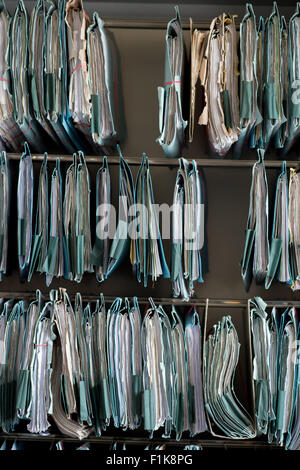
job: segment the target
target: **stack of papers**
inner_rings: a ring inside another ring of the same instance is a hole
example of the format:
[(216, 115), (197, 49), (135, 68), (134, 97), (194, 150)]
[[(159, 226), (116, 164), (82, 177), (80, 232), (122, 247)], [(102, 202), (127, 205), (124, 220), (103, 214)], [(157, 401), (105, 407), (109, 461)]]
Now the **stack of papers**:
[(36, 119), (44, 130), (48, 138), (52, 145), (56, 143), (56, 135), (51, 125), (47, 119), (46, 115), (45, 100), (44, 102), (45, 92), (44, 85), (45, 81), (44, 74), (44, 52), (45, 34), (46, 8), (44, 0), (38, 0), (38, 1), (30, 17), (29, 34), (29, 71), (30, 89), (32, 101), (33, 114)]
[(87, 32), (87, 46), (88, 62), (89, 82), (92, 106), (91, 109), (91, 131), (94, 142), (100, 145), (111, 145), (116, 138), (116, 132), (114, 123), (116, 112), (115, 108), (117, 96), (115, 96), (116, 78), (116, 61), (111, 48), (111, 41), (104, 27), (104, 23), (99, 17), (97, 13), (94, 13), (93, 22)]
[(270, 252), (270, 258), (267, 275), (265, 281), (265, 287), (269, 288), (275, 276), (281, 282), (292, 284), (289, 255), (289, 229), (288, 225), (289, 211), (289, 198), (288, 177), (286, 167), (286, 162), (284, 161), (282, 165), (282, 171), (278, 177), (277, 182), (275, 202), (273, 224), (271, 245)]
[(202, 185), (195, 160), (190, 163), (184, 159), (180, 159), (180, 163), (175, 186), (173, 200), (172, 223), (172, 271), (173, 291), (175, 298), (180, 296), (185, 300), (189, 300), (189, 298), (194, 292), (194, 281), (203, 282), (202, 274), (201, 250), (204, 240), (204, 213), (203, 190)]
[(139, 282), (143, 281), (145, 288), (148, 284), (148, 276), (154, 283), (161, 275), (165, 278), (170, 278), (170, 273), (165, 258), (162, 241), (160, 233), (157, 210), (155, 204), (150, 171), (147, 156), (143, 154), (141, 166), (138, 171), (135, 190), (135, 202), (136, 206), (135, 221), (132, 227), (136, 232), (136, 236), (132, 239), (132, 243), (136, 243), (136, 251), (132, 259), (134, 267), (137, 273), (137, 278)]
[(49, 217), (48, 194), (48, 182), (47, 159), (47, 154), (45, 153), (43, 162), (42, 163), (40, 171), (38, 191), (36, 214), (35, 231), (32, 242), (32, 248), (28, 278), (29, 283), (35, 270), (43, 273), (43, 267), (46, 260), (48, 245), (49, 228), (48, 223)]
[(291, 286), (293, 290), (300, 290), (300, 249), (299, 251), (300, 243), (300, 217), (299, 219), (300, 211), (300, 178), (299, 174), (295, 170), (291, 168), (290, 172), (289, 193), (289, 213), (288, 217), (289, 233), (289, 246), (290, 268), (292, 279), (292, 284)]
[[(45, 153), (40, 172), (37, 196), (37, 206), (34, 232), (33, 228), (33, 172), (32, 159), (27, 143), (20, 161), (18, 189), (18, 250), (21, 279), (29, 282), (36, 271), (46, 274), (46, 284), (50, 285), (54, 277), (63, 277), (80, 283), (85, 272), (95, 272), (99, 282), (105, 281), (129, 253), (130, 249), (131, 223), (136, 211), (133, 181), (130, 169), (120, 152), (119, 191), (119, 208), (117, 217), (111, 217), (110, 197), (111, 199), (110, 175), (106, 156), (103, 161), (103, 165), (98, 171), (96, 183), (96, 229), (94, 246), (92, 248), (90, 201), (91, 191), (89, 173), (83, 153), (79, 151), (73, 155), (73, 162), (66, 171), (65, 186), (63, 192), (63, 178), (60, 167), (60, 158), (56, 158), (56, 166), (52, 174), (50, 188), (48, 181), (47, 154)], [(3, 222), (2, 232), (3, 242), (0, 246), (0, 264), (0, 273), (5, 273), (7, 261), (7, 238), (9, 207), (8, 165), (4, 151), (1, 158), (0, 200), (2, 204)], [(154, 231), (150, 238), (151, 250), (162, 241), (156, 238), (158, 223), (152, 193), (150, 175), (146, 184), (151, 227)], [(153, 256), (148, 262), (154, 263), (161, 262)], [(134, 257), (135, 246), (131, 246)], [(152, 263), (149, 270), (152, 274)], [(137, 241), (134, 237), (132, 244)]]
[(92, 272), (92, 267), (90, 263), (91, 249), (90, 209), (90, 185), (88, 169), (82, 152), (78, 152), (78, 154), (74, 154), (74, 161), (67, 171), (67, 175), (63, 207), (64, 215), (64, 229), (68, 258), (67, 264), (69, 269), (68, 278), (77, 282), (81, 282), (84, 272)]
[(237, 46), (237, 36), (234, 16), (228, 16), (225, 13), (212, 21), (208, 35), (205, 41), (206, 48), (203, 54), (201, 53), (202, 60), (200, 66), (200, 82), (204, 89), (205, 106), (199, 119), (199, 124), (207, 126), (208, 137), (212, 153), (217, 156), (222, 157), (228, 152), (232, 144), (237, 141), (239, 134), (239, 110), (238, 87), (238, 76), (237, 69), (238, 65)]
[(256, 436), (255, 426), (251, 417), (238, 400), (235, 394), (234, 387), (234, 377), (239, 358), (239, 351), (240, 345), (238, 341), (238, 336), (230, 316), (224, 316), (221, 321), (214, 325), (212, 330), (205, 342), (204, 361), (204, 390), (205, 404), (211, 432), (213, 432), (214, 427), (223, 433), (218, 437), (225, 436), (232, 439), (250, 439)]
[(195, 309), (193, 309), (186, 315), (185, 330), (186, 350), (187, 364), (188, 388), (189, 420), (191, 436), (194, 436), (207, 430), (207, 426), (204, 402), (202, 376), (203, 376), (202, 363), (202, 349), (202, 336), (199, 315)]

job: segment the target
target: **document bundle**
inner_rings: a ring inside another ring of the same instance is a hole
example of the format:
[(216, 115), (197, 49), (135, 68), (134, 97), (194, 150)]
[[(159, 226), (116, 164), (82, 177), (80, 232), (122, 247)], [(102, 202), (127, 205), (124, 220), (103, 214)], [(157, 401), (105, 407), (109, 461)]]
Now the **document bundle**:
[(110, 432), (111, 426), (125, 431), (143, 428), (151, 438), (161, 432), (163, 437), (181, 439), (184, 432), (192, 437), (209, 430), (214, 437), (233, 439), (251, 439), (263, 435), (271, 442), (283, 445), (288, 449), (299, 449), (299, 393), (298, 368), (299, 318), (295, 307), (275, 306), (271, 308), (259, 297), (249, 300), (248, 326), (252, 347), (249, 352), (253, 367), (253, 389), (255, 421), (239, 400), (235, 392), (235, 374), (238, 366), (240, 345), (236, 329), (230, 315), (224, 316), (207, 332), (208, 308), (205, 314), (203, 335), (198, 313), (193, 306), (185, 313), (179, 313), (174, 306), (167, 308), (155, 304), (151, 297), (142, 314), (137, 297), (106, 301), (102, 294), (86, 303), (80, 294), (76, 294), (72, 302), (65, 289), (51, 290), (47, 301), (39, 290), (33, 300), (0, 299), (0, 425), (5, 433), (17, 431), (24, 423), (30, 433), (46, 435), (52, 432), (54, 422), (61, 434), (78, 439), (83, 439), (94, 433), (97, 437)]
[[(192, 32), (192, 47), (191, 56), (197, 58), (194, 63), (198, 69), (192, 72), (192, 77), (197, 74), (204, 91), (204, 97), (205, 103), (198, 123), (206, 126), (210, 146), (213, 153), (219, 156), (224, 156), (228, 151), (232, 145), (238, 138), (239, 112), (237, 63), (238, 65), (237, 46), (237, 37), (235, 21), (235, 17), (224, 14), (213, 20), (210, 26), (210, 30), (201, 39), (201, 34), (197, 30)], [(196, 79), (194, 77), (191, 81), (193, 88), (191, 95), (192, 99), (191, 104), (194, 108)]]
[(252, 278), (259, 284), (265, 284), (266, 290), (270, 287), (274, 279), (287, 284), (294, 290), (299, 290), (300, 273), (299, 268), (299, 235), (300, 231), (299, 220), (299, 173), (291, 167), (289, 175), (286, 166), (286, 161), (282, 162), (282, 170), (277, 179), (273, 220), (271, 240), (269, 240), (268, 227), (268, 215), (269, 211), (268, 196), (268, 186), (263, 158), (263, 151), (259, 151), (259, 160), (253, 165), (252, 181), (248, 219), (245, 240), (245, 245), (242, 263), (242, 277), (247, 291), (250, 287)]
[(299, 434), (300, 430), (299, 423), (299, 355), (298, 351), (299, 337), (299, 317), (296, 309), (292, 306), (286, 308), (278, 307), (268, 308), (266, 303), (261, 298), (257, 297), (250, 301), (250, 312), (253, 349), (253, 364), (255, 391), (255, 410), (258, 433), (266, 435), (269, 442), (276, 442), (291, 450), (299, 450)]
[(82, 0), (37, 0), (30, 18), (27, 12), (23, 0), (18, 0), (14, 15), (10, 17), (3, 0), (0, 2), (0, 29), (1, 33), (0, 52), (0, 66), (1, 70), (0, 85), (1, 102), (0, 107), (0, 135), (2, 144), (7, 150), (16, 152), (20, 150), (25, 141), (29, 142), (32, 149), (37, 152), (42, 152), (50, 147), (55, 150), (63, 148), (66, 153), (73, 153), (78, 149), (92, 153), (101, 154), (115, 144), (118, 133), (118, 108), (119, 93), (117, 63), (114, 44), (107, 32), (102, 21), (95, 12), (92, 24), (84, 9)]
[(102, 294), (95, 303), (84, 304), (80, 294), (76, 294), (75, 301), (71, 302), (66, 290), (50, 291), (50, 299), (46, 301), (39, 290), (32, 302), (1, 299), (0, 328), (1, 349), (0, 388), (0, 424), (4, 432), (13, 432), (22, 420), (26, 420), (28, 432), (44, 435), (51, 433), (51, 426), (54, 422), (63, 435), (82, 439), (94, 432), (98, 437), (112, 425), (123, 430), (133, 430), (141, 426), (151, 435), (164, 426), (164, 437), (174, 435), (179, 440), (185, 430), (194, 436), (207, 429), (204, 407), (202, 383), (202, 337), (198, 314), (195, 310), (187, 314), (185, 323), (173, 307), (169, 314), (160, 306), (156, 306), (151, 298), (143, 318), (136, 298), (131, 302), (127, 299), (116, 298), (110, 305), (106, 305)]
[(6, 148), (11, 151), (18, 151), (23, 143), (23, 134), (15, 121), (14, 108), (11, 92), (11, 81), (7, 66), (7, 54), (9, 42), (9, 31), (11, 18), (2, 0), (0, 3), (0, 78), (0, 124), (1, 146), (3, 151)]
[(158, 87), (159, 115), (159, 127), (160, 137), (157, 139), (167, 157), (179, 157), (184, 143), (184, 134), (187, 123), (183, 118), (182, 113), (182, 81), (184, 53), (181, 21), (178, 7), (175, 7), (176, 13), (176, 17), (168, 23), (166, 35), (166, 48), (164, 78), (164, 87)]
[(204, 202), (202, 182), (195, 161), (189, 162), (181, 157), (179, 163), (179, 167), (176, 180), (173, 199), (172, 242), (171, 248), (172, 252), (172, 272), (173, 292), (175, 297), (181, 297), (187, 301), (193, 293), (194, 281), (203, 282), (202, 273), (201, 248), (204, 241)]
[(136, 183), (135, 194), (136, 214), (135, 227), (137, 230), (136, 242), (133, 238), (132, 244), (136, 243), (136, 247), (132, 247), (132, 262), (137, 274), (137, 278), (139, 282), (143, 281), (144, 286), (147, 287), (149, 276), (154, 283), (161, 275), (165, 278), (169, 278), (170, 274), (165, 258), (159, 226), (158, 216), (155, 205), (152, 183), (147, 155), (143, 154), (141, 164), (139, 168)]
[(224, 316), (218, 323), (214, 325), (212, 331), (208, 336), (205, 342), (204, 365), (204, 389), (205, 405), (208, 417), (209, 428), (214, 436), (223, 437), (234, 439), (253, 439), (256, 435), (255, 425), (252, 418), (247, 411), (239, 401), (234, 390), (234, 377), (239, 358), (239, 350), (240, 346), (236, 330), (230, 316)]

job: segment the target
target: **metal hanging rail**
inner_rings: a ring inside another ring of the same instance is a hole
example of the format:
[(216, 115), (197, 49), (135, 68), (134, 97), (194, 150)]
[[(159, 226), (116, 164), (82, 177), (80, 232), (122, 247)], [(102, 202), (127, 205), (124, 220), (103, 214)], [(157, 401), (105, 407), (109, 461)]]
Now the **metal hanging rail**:
[[(156, 305), (166, 305), (189, 306), (193, 305), (206, 307), (207, 299), (193, 298), (187, 302), (176, 298), (159, 298), (151, 297)], [(242, 308), (246, 308), (248, 305), (248, 299), (208, 299), (209, 303), (209, 307), (221, 307)], [(29, 300), (36, 299), (36, 291), (18, 292), (0, 291), (0, 298), (22, 300)], [(284, 301), (278, 300), (270, 301), (266, 300), (267, 306), (272, 307), (300, 307), (300, 301), (292, 301), (294, 300)], [(83, 294), (83, 300), (92, 302), (100, 299), (100, 292), (99, 295), (91, 294)], [(149, 298), (141, 297), (137, 297), (139, 304), (145, 304), (149, 303)], [(115, 300), (117, 296), (108, 296), (104, 295), (104, 298), (107, 303), (111, 303)], [(46, 300), (49, 299), (49, 292), (42, 292), (42, 295)], [(69, 294), (70, 299), (75, 299), (75, 294)], [(60, 289), (53, 289), (58, 291)], [(129, 299), (133, 297), (128, 296)]]
[[(168, 20), (162, 21), (164, 20), (135, 19), (105, 19), (104, 23), (106, 27), (114, 29), (150, 29), (165, 30), (168, 24)], [(211, 22), (209, 21), (193, 21), (193, 29), (205, 30), (209, 30)], [(190, 30), (190, 25), (189, 21), (182, 21), (181, 24), (183, 30)], [(239, 22), (236, 22), (236, 28), (239, 29)]]
[[(204, 167), (216, 167), (245, 168), (252, 167), (257, 160), (231, 160), (227, 159), (223, 160), (212, 158), (190, 157), (185, 157), (189, 160), (195, 160), (198, 165)], [(170, 167), (174, 166), (178, 167), (178, 159), (176, 158), (156, 157), (158, 158), (149, 158), (149, 164), (152, 166), (161, 166)], [(54, 161), (59, 157), (62, 162), (73, 162), (73, 155), (58, 155), (48, 154), (48, 161)], [(270, 168), (280, 168), (282, 165), (282, 161), (278, 160), (264, 160), (265, 167)], [(101, 164), (103, 156), (86, 156), (85, 158), (87, 163), (96, 164)], [(141, 159), (134, 157), (125, 157), (126, 162), (130, 165), (141, 165)], [(119, 156), (108, 156), (108, 163), (114, 165), (119, 163)], [(287, 167), (300, 167), (300, 161), (297, 160), (293, 161), (291, 160), (286, 162)], [(45, 155), (41, 154), (33, 154), (31, 155), (33, 161), (43, 161)], [(22, 154), (7, 153), (8, 158), (11, 160), (19, 160), (21, 155)]]

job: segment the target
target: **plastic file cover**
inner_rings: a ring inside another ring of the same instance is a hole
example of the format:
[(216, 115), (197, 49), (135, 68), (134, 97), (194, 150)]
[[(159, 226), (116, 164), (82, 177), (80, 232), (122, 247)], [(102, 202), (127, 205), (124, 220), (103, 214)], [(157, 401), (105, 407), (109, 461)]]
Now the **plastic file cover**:
[(19, 166), (18, 189), (17, 199), (18, 203), (18, 256), (20, 273), (20, 277), (23, 282), (27, 279), (30, 262), (32, 243), (32, 222), (33, 200), (33, 169), (30, 151), (26, 142), (25, 145), (25, 150), (21, 157)]
[(188, 301), (190, 296), (194, 294), (194, 281), (203, 282), (202, 275), (201, 248), (201, 235), (204, 234), (204, 221), (203, 190), (196, 163), (193, 160), (191, 163), (184, 159), (180, 159), (173, 197), (172, 226), (172, 269), (171, 273), (173, 284), (173, 289), (174, 297), (181, 297)]
[(165, 425), (165, 437), (170, 437), (172, 425), (172, 405), (173, 395), (172, 384), (174, 380), (174, 371), (172, 363), (173, 351), (170, 322), (166, 314), (161, 306), (156, 307), (150, 299), (152, 306), (147, 312), (143, 319), (141, 337), (144, 366), (143, 370), (144, 408), (144, 429), (149, 431), (151, 437), (154, 431)]
[(260, 284), (264, 282), (268, 270), (269, 262), (268, 222), (269, 209), (268, 194), (268, 186), (264, 162), (264, 150), (258, 150), (258, 160), (254, 165), (252, 171), (252, 181), (250, 195), (249, 211), (246, 230), (244, 251), (241, 266), (241, 271), (244, 284), (247, 291), (249, 290), (253, 277), (256, 283)]
[(52, 173), (51, 182), (50, 205), (50, 220), (49, 239), (47, 255), (44, 264), (42, 268), (46, 275), (46, 283), (48, 287), (51, 283), (54, 277), (60, 277), (64, 276), (68, 269), (66, 265), (66, 258), (64, 254), (66, 250), (65, 246), (65, 242), (63, 234), (63, 211), (62, 188), (62, 180), (60, 168), (60, 161), (58, 157), (56, 160), (56, 165)]
[(77, 161), (78, 157), (76, 152), (73, 156), (73, 163), (68, 168), (66, 173), (63, 209), (63, 216), (64, 234), (65, 238), (68, 263), (68, 270), (67, 277), (71, 280), (73, 280), (76, 274), (76, 259), (77, 255), (76, 230), (76, 177)]
[(145, 288), (148, 284), (148, 278), (150, 277), (152, 282), (156, 282), (159, 277), (170, 278), (170, 273), (165, 258), (162, 241), (159, 228), (159, 223), (155, 205), (151, 176), (147, 156), (143, 154), (137, 177), (135, 190), (136, 218), (134, 227), (137, 229), (137, 238), (132, 240), (132, 244), (136, 242), (136, 253), (135, 266), (137, 274), (137, 278), (139, 282), (143, 281)]
[[(95, 240), (91, 256), (91, 263), (94, 267), (97, 279), (99, 282), (104, 280), (107, 274), (109, 253), (109, 236), (108, 238), (110, 227), (110, 212), (109, 207), (111, 200), (111, 187), (109, 165), (108, 167), (107, 157), (103, 157), (103, 166), (98, 170), (96, 180), (96, 229)], [(107, 222), (104, 227), (101, 221), (101, 216), (106, 218)], [(101, 207), (105, 209), (102, 211)]]
[(10, 173), (8, 159), (5, 151), (0, 152), (0, 212), (1, 216), (0, 221), (0, 281), (2, 278), (6, 273), (8, 261), (8, 245), (9, 227), (10, 205)]
[(136, 429), (141, 424), (142, 402), (142, 362), (141, 339), (141, 318), (136, 298), (134, 298), (134, 305), (131, 309), (128, 299), (125, 299), (125, 306), (122, 308), (122, 299), (117, 298), (108, 310), (107, 319), (107, 338), (109, 374), (109, 382), (112, 414), (115, 427), (125, 429)]
[[(11, 22), (11, 18), (6, 9), (4, 1), (1, 0), (0, 5), (0, 135), (3, 143), (7, 148), (7, 150), (16, 152), (19, 151), (24, 140), (23, 134), (14, 119), (14, 111), (11, 93), (11, 82), (10, 75), (8, 72), (8, 56), (9, 34), (9, 30)], [(0, 150), (5, 150), (5, 146), (4, 148)]]
[(76, 178), (76, 230), (77, 252), (76, 281), (80, 282), (84, 272), (92, 272), (92, 267), (90, 263), (91, 249), (90, 209), (90, 182), (88, 169), (83, 154), (79, 151), (79, 159)]
[(199, 316), (196, 310), (192, 309), (186, 316), (185, 327), (186, 356), (187, 366), (188, 392), (189, 418), (189, 423), (191, 436), (194, 436), (207, 430), (207, 425), (204, 405), (204, 401), (202, 377), (203, 372), (202, 365), (202, 336)]
[(87, 29), (90, 24), (90, 21), (84, 9), (82, 0), (67, 0), (65, 10), (65, 19), (67, 27), (68, 66), (69, 72), (69, 104), (70, 112), (74, 122), (75, 126), (81, 133), (86, 140), (93, 151), (97, 153), (101, 152), (101, 147), (95, 144), (92, 137), (91, 128), (91, 96), (88, 77), (87, 50)]
[(186, 361), (186, 354), (184, 330), (182, 322), (173, 305), (171, 312), (171, 335), (173, 346), (174, 379), (174, 395), (172, 415), (173, 417), (173, 426), (176, 432), (176, 437), (178, 441), (181, 438), (182, 432), (190, 429), (190, 422), (188, 384)]
[(282, 152), (284, 156), (292, 147), (299, 136), (300, 130), (300, 117), (299, 94), (297, 89), (300, 78), (300, 4), (297, 3), (295, 14), (290, 18), (287, 36), (288, 36), (287, 57), (286, 70), (288, 70), (288, 74), (285, 85), (287, 89), (286, 92), (286, 114), (287, 120), (284, 146)]
[(30, 17), (29, 32), (29, 71), (30, 91), (32, 102), (33, 114), (36, 119), (44, 130), (48, 137), (49, 141), (53, 146), (57, 141), (57, 137), (46, 117), (45, 99), (45, 88), (44, 84), (45, 80), (44, 74), (45, 68), (45, 35), (46, 31), (45, 27), (47, 3), (45, 0), (38, 0)]
[(106, 345), (107, 317), (104, 299), (102, 294), (100, 300), (96, 304), (96, 308), (86, 325), (86, 330), (88, 327), (90, 331), (89, 336), (90, 349), (88, 361), (89, 369), (89, 382), (91, 403), (94, 421), (94, 427), (96, 435), (100, 436), (109, 424), (111, 415), (111, 403), (109, 391), (109, 378), (108, 361)]
[(52, 333), (53, 313), (53, 303), (49, 302), (44, 307), (39, 309), (39, 315), (34, 326), (31, 322), (31, 327), (35, 327), (33, 331), (30, 331), (30, 335), (34, 334), (32, 343), (33, 349), (30, 371), (30, 384), (27, 383), (27, 390), (24, 384), (24, 392), (30, 393), (30, 401), (29, 410), (27, 418), (31, 418), (27, 428), (31, 433), (47, 433), (50, 426), (48, 419), (48, 415), (52, 410), (52, 396), (50, 387), (52, 375), (52, 347), (53, 337)]
[(24, 135), (24, 139), (30, 144), (33, 150), (39, 152), (45, 149), (43, 141), (41, 129), (34, 117), (30, 100), (28, 73), (29, 47), (29, 31), (28, 16), (23, 1), (19, 0), (11, 23), (9, 40), (8, 59), (9, 71), (11, 79), (13, 105), (14, 107), (14, 117), (17, 124), (21, 129)]
[(234, 156), (239, 157), (248, 145), (251, 133), (255, 131), (255, 127), (263, 120), (258, 108), (257, 95), (258, 88), (257, 73), (257, 49), (258, 39), (256, 23), (256, 19), (253, 8), (251, 4), (246, 4), (246, 13), (240, 25), (240, 113), (240, 121), (239, 126), (240, 134), (237, 142), (233, 148)]
[[(288, 432), (286, 440), (286, 448), (289, 450), (300, 450), (300, 422), (299, 409), (300, 405), (299, 374), (299, 354), (297, 349), (296, 364), (294, 361), (295, 370), (291, 372), (294, 374), (294, 384), (293, 391), (292, 406), (290, 410), (290, 420), (288, 428)], [(299, 318), (297, 312), (295, 312), (295, 309), (292, 309), (293, 316), (296, 320), (296, 326), (298, 326), (296, 332), (297, 346), (299, 343), (299, 334), (300, 330), (299, 325)], [(294, 326), (295, 322), (293, 321), (290, 325)], [(292, 331), (292, 334), (295, 335), (295, 332)], [(293, 349), (294, 355), (295, 353), (295, 349)], [(291, 397), (290, 400), (291, 403)]]
[[(85, 356), (86, 352), (82, 335), (82, 329), (81, 316), (78, 324), (78, 317), (82, 311), (79, 298), (77, 299), (75, 315), (70, 307), (66, 313), (65, 291), (61, 290), (60, 295), (54, 302), (54, 320), (58, 335), (53, 347), (53, 377), (51, 383), (51, 390), (53, 402), (53, 418), (56, 424), (62, 433), (72, 437), (82, 439), (88, 436), (92, 429), (88, 426), (90, 423), (88, 414), (86, 390), (85, 385), (85, 375), (86, 369)], [(75, 387), (79, 388), (79, 404), (77, 404), (75, 393)], [(75, 411), (78, 415), (78, 421), (75, 421), (72, 416)], [(79, 382), (75, 380), (74, 374), (79, 374)]]
[(80, 282), (84, 272), (92, 272), (92, 267), (90, 263), (91, 249), (90, 212), (90, 183), (88, 170), (83, 153), (78, 151), (74, 156), (72, 165), (68, 168), (66, 180), (63, 209), (64, 228), (67, 264), (70, 270), (66, 275), (68, 279)]
[[(264, 43), (265, 25), (264, 20), (261, 16), (257, 25), (256, 46), (256, 66), (257, 88), (257, 99), (258, 111), (259, 115), (263, 118), (263, 104), (264, 88), (263, 84), (264, 64)], [(250, 135), (249, 142), (249, 147), (262, 149), (264, 147), (263, 142), (263, 119), (257, 120), (257, 125), (253, 129)]]
[(281, 315), (280, 324), (278, 348), (278, 354), (279, 358), (278, 367), (278, 383), (276, 417), (276, 441), (283, 445), (285, 439), (291, 428), (291, 421), (295, 404), (294, 399), (294, 393), (297, 386), (296, 375), (296, 366), (295, 355), (296, 349), (295, 344), (298, 337), (298, 315), (295, 308), (289, 308)]
[(121, 154), (120, 148), (117, 146), (120, 155), (119, 176), (119, 203), (117, 227), (115, 234), (110, 247), (106, 278), (116, 269), (123, 260), (129, 251), (130, 247), (129, 225), (131, 220), (130, 219), (129, 209), (134, 205), (134, 189), (132, 176), (130, 168)]
[(165, 82), (163, 87), (158, 87), (159, 115), (159, 128), (160, 136), (157, 140), (161, 146), (166, 156), (172, 158), (180, 156), (184, 142), (184, 132), (188, 122), (183, 120), (181, 95), (182, 83), (183, 53), (183, 45), (181, 21), (178, 7), (175, 7), (176, 17), (169, 22), (167, 27), (166, 40), (165, 71), (164, 78)]
[[(282, 55), (281, 40), (281, 31), (282, 23), (276, 2), (274, 2), (273, 11), (265, 23), (264, 42), (264, 59), (263, 82), (263, 101), (264, 105), (263, 120), (263, 148), (267, 149), (271, 141), (286, 120), (283, 109), (283, 88), (281, 80), (281, 59)], [(282, 147), (282, 142), (275, 139), (274, 143), (276, 148)]]
[(89, 82), (92, 106), (91, 109), (91, 131), (94, 142), (100, 145), (111, 145), (116, 140), (117, 136), (115, 125), (117, 100), (116, 89), (117, 81), (116, 61), (112, 51), (113, 44), (104, 26), (105, 25), (96, 12), (93, 16), (93, 22), (87, 32), (87, 46)]
[(84, 308), (82, 299), (79, 293), (76, 296), (75, 309), (76, 331), (80, 368), (78, 372), (78, 366), (74, 365), (75, 372), (79, 373), (79, 380), (76, 381), (78, 389), (77, 398), (79, 395), (79, 405), (78, 409), (79, 415), (79, 422), (81, 425), (85, 422), (90, 426), (92, 425), (92, 421), (91, 417), (92, 415), (91, 400), (89, 386), (89, 345), (90, 329), (89, 327), (91, 311), (90, 305), (88, 305)]
[(45, 24), (44, 46), (45, 62), (45, 80), (44, 84), (45, 90), (45, 107), (48, 119), (51, 123), (57, 137), (67, 152), (71, 154), (77, 150), (87, 150), (87, 146), (80, 137), (73, 124), (69, 108), (68, 99), (68, 73), (67, 69), (68, 65), (66, 37), (65, 8), (66, 0), (58, 0), (57, 4), (48, 1), (49, 7), (46, 13)]
[[(277, 393), (278, 371), (278, 356), (279, 340), (280, 318), (280, 314), (279, 310), (274, 307), (271, 312), (268, 316), (267, 320), (269, 331), (269, 336), (270, 340), (269, 345), (269, 360), (270, 382), (269, 389), (270, 387), (272, 409), (271, 409), (269, 414), (272, 419), (268, 427), (268, 441), (272, 442), (274, 435), (276, 432), (276, 419)], [(256, 402), (258, 397), (255, 397)]]
[(288, 228), (289, 208), (289, 199), (288, 178), (285, 160), (282, 165), (282, 170), (277, 180), (274, 213), (273, 222), (272, 237), (268, 270), (265, 281), (265, 287), (269, 288), (272, 282), (275, 277), (281, 282), (292, 284), (289, 255), (289, 232)]
[(4, 304), (0, 319), (1, 327), (2, 344), (1, 357), (1, 375), (0, 379), (1, 385), (1, 426), (5, 433), (13, 431), (18, 421), (16, 404), (17, 388), (17, 383), (19, 379), (23, 345), (23, 341), (25, 328), (25, 309), (22, 301), (12, 307), (11, 303)]
[[(20, 374), (18, 379), (17, 388), (16, 406), (19, 417), (26, 419), (29, 417), (32, 411), (31, 391), (31, 387), (33, 385), (32, 391), (37, 383), (33, 380), (31, 385), (31, 378), (33, 379), (34, 375), (31, 375), (31, 369), (36, 371), (35, 366), (37, 363), (37, 355), (34, 360), (34, 354), (38, 352), (34, 349), (35, 339), (35, 334), (37, 322), (43, 306), (43, 300), (41, 292), (37, 290), (36, 299), (32, 301), (24, 315), (25, 317), (25, 326), (23, 344), (23, 348), (20, 366)], [(36, 424), (30, 423), (34, 426), (38, 425)]]
[(238, 65), (237, 48), (237, 36), (234, 16), (229, 16), (224, 14), (214, 19), (211, 23), (205, 50), (200, 68), (200, 73), (201, 83), (204, 88), (205, 105), (198, 123), (207, 126), (208, 138), (212, 153), (218, 157), (222, 157), (226, 155), (233, 143), (237, 141), (239, 133), (239, 120), (238, 76), (237, 69)]
[(295, 170), (291, 168), (290, 170), (289, 191), (289, 215), (288, 219), (289, 231), (289, 260), (292, 279), (291, 289), (296, 290), (300, 289), (300, 253), (299, 249), (300, 243), (300, 222), (299, 218), (300, 208), (300, 183), (299, 174)]
[(286, 118), (280, 127), (274, 138), (275, 148), (281, 148), (285, 147), (286, 142), (289, 138), (289, 126), (288, 122), (289, 116), (289, 80), (288, 45), (289, 41), (288, 34), (288, 27), (286, 22), (285, 17), (281, 17), (281, 30), (280, 28), (281, 52), (280, 58), (281, 64), (281, 81), (282, 103), (282, 107), (283, 113)]
[(44, 264), (46, 260), (47, 252), (48, 248), (49, 226), (48, 222), (49, 218), (49, 206), (48, 183), (47, 157), (47, 153), (44, 154), (44, 159), (41, 166), (39, 180), (37, 203), (35, 227), (35, 232), (33, 238), (29, 272), (28, 275), (28, 283), (30, 281), (35, 270), (36, 270), (42, 273)]
[[(218, 323), (214, 325), (213, 330), (209, 335), (205, 341), (204, 364), (204, 389), (205, 405), (210, 429), (213, 435), (220, 437), (225, 437), (233, 439), (250, 439), (256, 436), (255, 426), (251, 417), (238, 400), (234, 391), (234, 377), (239, 358), (239, 351), (240, 345), (238, 341), (238, 336), (230, 316), (224, 316)], [(223, 433), (220, 435), (215, 433), (214, 426)]]

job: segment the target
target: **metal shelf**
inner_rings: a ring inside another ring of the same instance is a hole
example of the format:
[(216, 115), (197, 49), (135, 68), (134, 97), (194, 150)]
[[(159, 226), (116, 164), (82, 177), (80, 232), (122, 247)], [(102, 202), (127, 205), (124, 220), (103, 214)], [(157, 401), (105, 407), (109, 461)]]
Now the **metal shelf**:
[[(114, 29), (149, 29), (166, 30), (168, 21), (159, 21), (144, 19), (137, 19), (139, 20), (133, 19), (105, 19), (104, 23), (106, 27)], [(206, 21), (205, 22), (193, 21), (193, 28), (201, 30), (209, 30), (210, 26), (210, 22)], [(190, 23), (184, 20), (181, 24), (183, 30), (190, 30)], [(237, 29), (239, 29), (239, 25), (237, 22), (236, 25)]]

